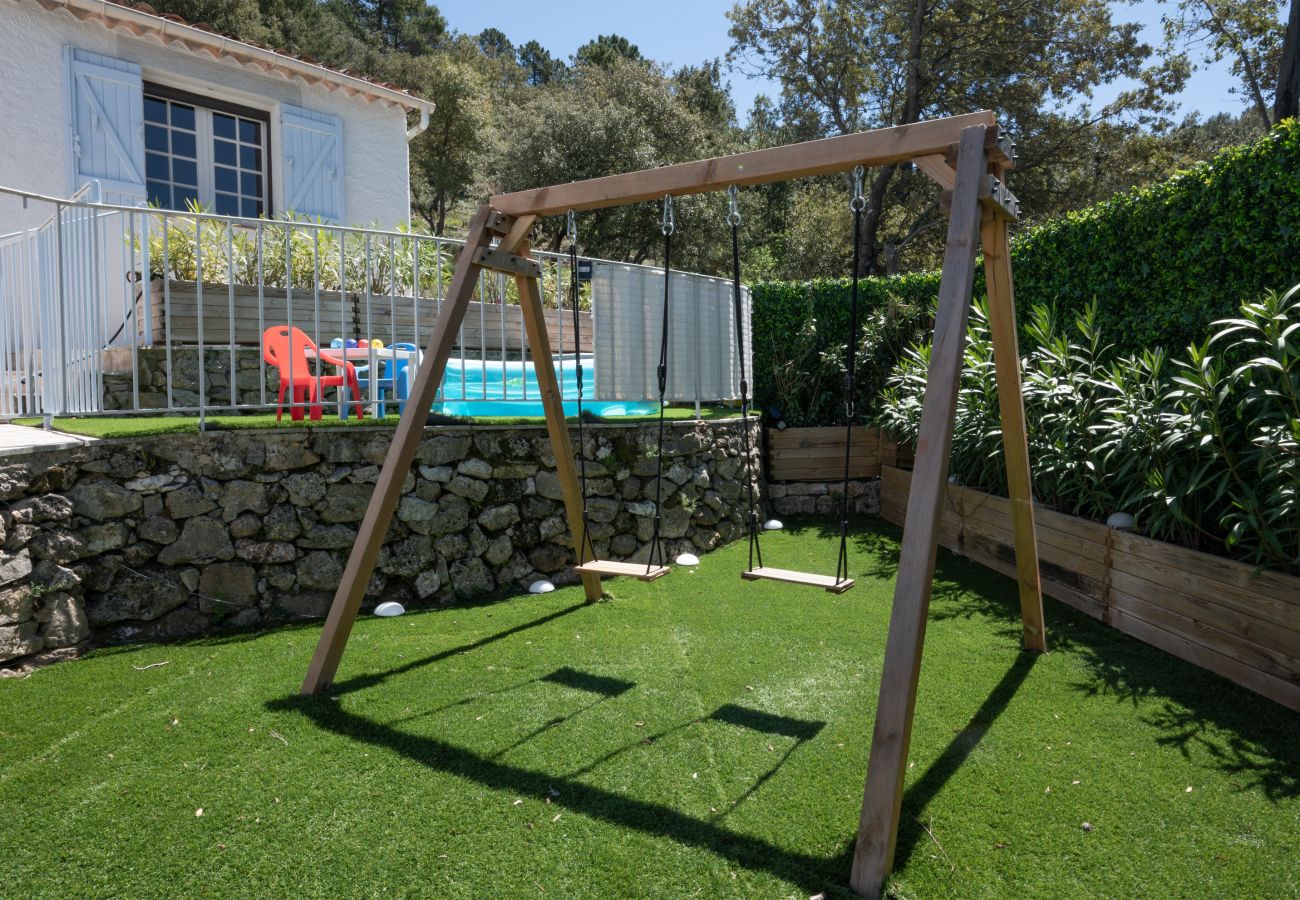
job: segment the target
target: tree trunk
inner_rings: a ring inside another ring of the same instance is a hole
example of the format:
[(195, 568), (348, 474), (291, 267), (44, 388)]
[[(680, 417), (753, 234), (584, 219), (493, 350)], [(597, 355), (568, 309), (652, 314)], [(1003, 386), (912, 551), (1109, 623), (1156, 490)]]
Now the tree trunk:
[(1283, 46), (1274, 106), (1273, 121), (1277, 123), (1300, 114), (1300, 0), (1292, 0)]
[[(890, 165), (881, 168), (873, 179), (868, 196), (861, 237), (859, 275), (877, 275), (885, 272), (879, 260), (880, 253), (879, 232), (883, 215), (883, 205), (886, 191), (898, 166)], [(920, 97), (921, 92), (923, 39), (926, 14), (926, 0), (914, 0), (909, 26), (908, 59), (904, 106), (897, 125), (910, 124), (919, 120), (921, 108)]]
[(440, 190), (437, 194), (437, 207), (438, 211), (437, 220), (434, 231), (435, 235), (440, 236), (444, 233), (446, 217), (446, 192)]
[(858, 276), (865, 276), (885, 274), (879, 259), (880, 253), (879, 234), (883, 212), (884, 197), (889, 184), (896, 170), (896, 165), (889, 165), (880, 168), (872, 181), (866, 200), (861, 238), (861, 250)]

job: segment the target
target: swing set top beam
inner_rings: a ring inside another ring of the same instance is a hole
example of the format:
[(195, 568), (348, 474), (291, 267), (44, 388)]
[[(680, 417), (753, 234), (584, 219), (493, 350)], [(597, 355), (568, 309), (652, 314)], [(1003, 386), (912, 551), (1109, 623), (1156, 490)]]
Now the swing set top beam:
[(986, 110), (963, 115), (673, 165), (494, 196), (489, 201), (493, 209), (510, 216), (543, 216), (657, 200), (667, 193), (676, 196), (723, 190), (732, 185), (745, 186), (846, 171), (857, 165), (878, 166), (905, 162), (924, 157), (944, 157), (966, 127), (985, 125), (996, 137), (997, 123), (993, 113)]

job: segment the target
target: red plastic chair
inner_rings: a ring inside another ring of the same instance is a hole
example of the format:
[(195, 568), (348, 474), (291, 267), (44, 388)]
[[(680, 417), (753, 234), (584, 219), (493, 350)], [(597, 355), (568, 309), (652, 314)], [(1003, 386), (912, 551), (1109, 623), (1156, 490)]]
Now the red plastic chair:
[[(319, 420), (322, 416), (321, 398), (317, 394), (317, 388), (337, 387), (350, 393), (341, 397), (344, 403), (356, 402), (358, 419), (363, 416), (360, 391), (355, 367), (344, 359), (319, 349), (307, 335), (296, 327), (278, 325), (267, 329), (262, 336), (263, 359), (279, 369), (279, 395), (277, 401), (277, 421), (281, 421), (286, 390), (291, 389), (291, 420), (302, 421), (304, 410), (300, 404), (310, 404), (311, 421)], [(317, 364), (326, 363), (342, 370), (341, 374), (329, 375), (316, 375), (307, 356), (307, 349), (313, 350)]]

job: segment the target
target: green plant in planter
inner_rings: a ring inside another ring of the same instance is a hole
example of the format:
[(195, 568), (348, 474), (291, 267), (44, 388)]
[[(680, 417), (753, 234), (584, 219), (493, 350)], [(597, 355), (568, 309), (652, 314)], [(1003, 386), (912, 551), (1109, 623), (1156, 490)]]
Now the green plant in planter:
[[(1027, 328), (1035, 345), (1022, 362), (1022, 384), (1035, 495), (1041, 503), (1099, 521), (1116, 511), (1130, 512), (1144, 534), (1290, 572), (1300, 572), (1300, 289), (1242, 304), (1239, 318), (1215, 322), (1218, 329), (1206, 342), (1188, 348), (1186, 359), (1171, 363), (1159, 348), (1117, 358), (1102, 338), (1092, 304), (1078, 316), (1067, 336), (1048, 307), (1034, 306)], [(1005, 494), (1006, 486), (991, 344), (982, 307), (972, 313), (961, 381), (950, 470), (962, 483)], [(890, 376), (878, 404), (875, 422), (899, 436), (916, 439), (931, 348), (925, 344), (909, 349)]]

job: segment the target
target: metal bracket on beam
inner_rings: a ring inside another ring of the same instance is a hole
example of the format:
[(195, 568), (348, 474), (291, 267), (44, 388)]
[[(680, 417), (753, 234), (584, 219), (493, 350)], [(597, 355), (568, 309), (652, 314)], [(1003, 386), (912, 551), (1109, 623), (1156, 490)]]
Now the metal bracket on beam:
[(996, 177), (992, 175), (985, 175), (982, 179), (978, 194), (981, 201), (985, 205), (993, 208), (995, 212), (1000, 212), (1013, 221), (1019, 221), (1019, 201), (1006, 185)]
[(514, 222), (514, 217), (493, 210), (489, 215), (485, 223), (486, 230), (499, 235), (504, 235), (509, 232)]
[(473, 260), (475, 264), (487, 268), (512, 274), (536, 278), (540, 277), (542, 273), (541, 265), (538, 261), (503, 251), (499, 249), (482, 246), (475, 253)]
[(989, 129), (986, 136), (986, 148), (991, 162), (998, 165), (1005, 170), (1015, 169), (1017, 162), (1017, 150), (1015, 141), (1011, 133), (998, 124)]

